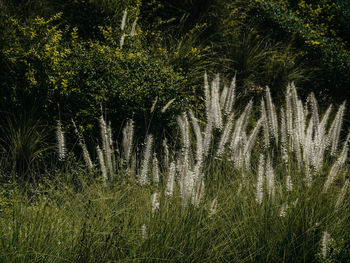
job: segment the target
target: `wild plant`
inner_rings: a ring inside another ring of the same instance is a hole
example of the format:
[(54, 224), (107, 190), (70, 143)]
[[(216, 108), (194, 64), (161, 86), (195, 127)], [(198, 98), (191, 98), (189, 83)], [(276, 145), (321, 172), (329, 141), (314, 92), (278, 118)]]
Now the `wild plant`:
[(57, 123), (57, 127), (56, 134), (57, 140), (58, 156), (60, 161), (64, 161), (66, 157), (66, 147), (64, 134), (62, 129), (62, 125), (60, 120), (58, 120)]
[(143, 158), (142, 162), (140, 178), (139, 179), (139, 183), (142, 185), (146, 184), (148, 177), (147, 179), (149, 169), (149, 165), (150, 159), (152, 155), (153, 140), (153, 136), (152, 135), (148, 135), (146, 138), (145, 149), (143, 154)]
[[(189, 141), (191, 131), (185, 113), (179, 120), (183, 142), (183, 154), (182, 169), (178, 169), (184, 174), (182, 186), (186, 184), (193, 189), (195, 184), (191, 178), (196, 178), (193, 173), (194, 169), (200, 170), (201, 177), (205, 179), (203, 161), (210, 153), (214, 156), (232, 162), (233, 166), (243, 174), (248, 174), (252, 166), (257, 167), (251, 160), (251, 156), (255, 151), (257, 142), (262, 128), (265, 145), (265, 150), (261, 153), (265, 156), (260, 157), (257, 188), (257, 202), (261, 204), (263, 173), (266, 173), (266, 182), (269, 199), (273, 200), (276, 192), (276, 176), (274, 170), (275, 160), (283, 160), (285, 171), (283, 177), (284, 182), (278, 182), (286, 185), (285, 190), (290, 193), (295, 187), (294, 183), (301, 180), (307, 187), (311, 186), (314, 180), (320, 180), (325, 163), (330, 161), (336, 153), (340, 154), (332, 165), (327, 164), (331, 169), (326, 171), (328, 175), (324, 183), (324, 194), (328, 190), (335, 178), (342, 172), (348, 156), (348, 147), (349, 135), (343, 144), (340, 153), (338, 148), (339, 144), (342, 118), (344, 112), (345, 102), (341, 105), (329, 129), (327, 129), (332, 107), (330, 106), (320, 120), (319, 115), (317, 101), (313, 93), (308, 98), (311, 109), (308, 108), (308, 102), (304, 105), (298, 96), (295, 85), (291, 83), (287, 88), (286, 99), (286, 110), (281, 109), (280, 120), (280, 125), (278, 125), (278, 115), (268, 86), (265, 90), (265, 97), (261, 104), (261, 115), (251, 131), (247, 131), (248, 124), (251, 120), (250, 114), (254, 102), (249, 102), (242, 113), (234, 120), (235, 114), (232, 110), (232, 99), (234, 95), (235, 79), (233, 79), (229, 90), (225, 85), (221, 90), (218, 74), (209, 86), (206, 73), (204, 79), (204, 86), (206, 110), (206, 122), (205, 127), (201, 128), (194, 114), (190, 112), (195, 138), (193, 145), (197, 146), (196, 158), (192, 157), (191, 145)], [(298, 174), (305, 176), (299, 179), (291, 174), (291, 169), (295, 169), (296, 163)], [(260, 163), (265, 159), (266, 165), (265, 171), (261, 172), (265, 165)], [(225, 146), (230, 141), (229, 147)]]
[(77, 137), (78, 137), (78, 141), (79, 145), (82, 149), (82, 152), (85, 163), (89, 169), (89, 170), (93, 169), (93, 164), (91, 160), (89, 152), (88, 152), (86, 144), (83, 136), (79, 130), (78, 129), (73, 119), (71, 120), (74, 128), (74, 131)]
[(176, 169), (175, 162), (171, 162), (169, 169), (168, 179), (167, 180), (166, 189), (165, 193), (170, 197), (172, 197), (174, 190), (175, 177), (176, 173)]
[[(163, 140), (163, 153), (156, 152), (154, 137), (150, 134), (146, 135), (144, 146), (138, 151), (133, 132), (134, 124), (132, 120), (128, 120), (123, 132), (120, 151), (108, 150), (113, 144), (111, 126), (101, 117), (101, 144), (96, 146), (100, 164), (102, 177), (105, 183), (118, 186), (111, 178), (118, 169), (125, 169), (123, 174), (134, 179), (134, 190), (143, 192), (142, 215), (136, 231), (145, 243), (154, 241), (156, 236), (168, 242), (169, 236), (160, 237), (157, 231), (169, 233), (160, 222), (172, 220), (174, 215), (185, 218), (187, 223), (197, 224), (193, 216), (205, 218), (210, 233), (214, 233), (210, 242), (217, 245), (223, 260), (230, 251), (236, 251), (234, 256), (228, 257), (234, 261), (260, 261), (267, 252), (272, 261), (287, 255), (297, 254), (299, 259), (302, 257), (298, 249), (309, 242), (313, 242), (312, 252), (314, 257), (319, 242), (328, 245), (327, 235), (322, 236), (322, 231), (341, 229), (344, 222), (340, 220), (333, 224), (332, 220), (340, 215), (344, 221), (345, 204), (348, 199), (349, 180), (345, 179), (348, 169), (347, 163), (350, 134), (343, 142), (341, 135), (341, 121), (345, 104), (341, 105), (332, 120), (332, 107), (328, 108), (324, 114), (320, 113), (315, 96), (311, 94), (306, 103), (302, 103), (293, 83), (287, 86), (286, 104), (277, 111), (268, 87), (260, 105), (260, 114), (252, 114), (254, 105), (252, 100), (239, 112), (233, 103), (235, 83), (233, 78), (230, 86), (221, 85), (218, 74), (209, 86), (206, 74), (204, 80), (207, 110), (203, 121), (191, 111), (185, 112), (178, 117), (179, 138), (180, 147), (177, 151), (168, 146), (167, 139)], [(273, 255), (269, 249), (278, 251), (279, 242), (287, 244), (292, 251), (283, 250), (285, 254)], [(120, 161), (112, 166), (113, 172), (109, 171), (106, 153), (115, 155), (119, 151), (121, 156), (110, 156), (110, 160)], [(245, 248), (250, 245), (259, 246), (260, 250), (250, 254), (244, 254)], [(178, 230), (185, 231), (177, 221)], [(230, 233), (230, 238), (220, 233)], [(311, 258), (310, 251), (304, 254)], [(273, 241), (271, 236), (280, 241)]]
[(131, 156), (133, 149), (134, 130), (134, 123), (132, 119), (128, 120), (123, 131), (122, 145), (123, 151), (123, 160), (124, 160), (126, 165), (128, 165), (130, 161)]
[(322, 243), (322, 254), (324, 261), (327, 257), (327, 252), (329, 244), (330, 235), (327, 231), (323, 232)]
[[(2, 136), (0, 139), (0, 146), (2, 161), (2, 173), (6, 172), (12, 175), (12, 182), (28, 183), (28, 182), (32, 183), (38, 180), (38, 173), (41, 169), (44, 158), (46, 153), (54, 148), (49, 142), (52, 139), (50, 135), (54, 132), (46, 125), (42, 124), (40, 120), (34, 117), (31, 112), (23, 112), (18, 115), (6, 114), (2, 112), (3, 124), (0, 128)], [(57, 144), (57, 150), (58, 157), (65, 157), (65, 150), (64, 135), (58, 131), (56, 126), (56, 138), (60, 140), (60, 144)]]
[(258, 175), (256, 187), (256, 200), (258, 204), (262, 204), (264, 191), (264, 178), (265, 164), (264, 155), (262, 154), (260, 154), (259, 161), (258, 171)]
[[(153, 136), (149, 134), (146, 138), (142, 158), (139, 162), (139, 170), (133, 172), (140, 184), (145, 185), (149, 180), (150, 171), (152, 171), (154, 185), (160, 187), (159, 182), (167, 182), (167, 194), (171, 197), (177, 184), (184, 206), (190, 199), (192, 203), (199, 203), (207, 183), (207, 162), (214, 158), (228, 163), (242, 174), (243, 183), (245, 174), (251, 174), (252, 170), (258, 168), (256, 175), (257, 184), (256, 189), (256, 201), (261, 204), (264, 189), (263, 185), (266, 181), (267, 196), (270, 201), (275, 198), (277, 185), (284, 184), (286, 192), (292, 192), (300, 180), (309, 188), (315, 181), (322, 177), (324, 161), (327, 157), (328, 163), (337, 152), (336, 161), (329, 167), (322, 192), (326, 193), (338, 175), (342, 173), (348, 154), (348, 147), (349, 135), (343, 144), (340, 153), (338, 150), (341, 127), (341, 122), (344, 111), (345, 103), (341, 105), (329, 129), (327, 129), (332, 107), (329, 107), (320, 120), (316, 98), (312, 93), (308, 98), (308, 102), (304, 105), (298, 96), (295, 85), (292, 83), (287, 87), (285, 108), (280, 108), (280, 122), (268, 86), (265, 91), (265, 97), (261, 102), (261, 114), (253, 127), (248, 130), (248, 123), (252, 122), (252, 115), (253, 101), (249, 102), (240, 114), (234, 113), (234, 103), (235, 77), (231, 82), (230, 87), (220, 87), (220, 78), (217, 74), (209, 86), (208, 75), (204, 74), (204, 88), (206, 111), (206, 120), (199, 122), (197, 118), (192, 111), (178, 116), (178, 125), (181, 135), (181, 150), (170, 162), (168, 145), (164, 141), (163, 171), (168, 171), (168, 179), (161, 180), (158, 159), (153, 151)], [(116, 171), (115, 156), (113, 148), (112, 130), (101, 115), (99, 120), (100, 124), (102, 148), (97, 148), (98, 155), (102, 173), (105, 179), (110, 178)], [(129, 119), (123, 131), (122, 148), (122, 157), (125, 167), (130, 167), (131, 156), (135, 156), (133, 141), (133, 121)], [(260, 149), (259, 165), (253, 164), (252, 160), (256, 161), (256, 146), (261, 134), (264, 141), (264, 148)], [(276, 160), (284, 160), (281, 164), (284, 170), (277, 177), (274, 170)], [(291, 173), (291, 168), (304, 178), (299, 178)]]
[(157, 157), (155, 153), (154, 153), (153, 157), (152, 166), (152, 170), (153, 180), (152, 180), (155, 185), (158, 186), (160, 181), (159, 166), (158, 158)]

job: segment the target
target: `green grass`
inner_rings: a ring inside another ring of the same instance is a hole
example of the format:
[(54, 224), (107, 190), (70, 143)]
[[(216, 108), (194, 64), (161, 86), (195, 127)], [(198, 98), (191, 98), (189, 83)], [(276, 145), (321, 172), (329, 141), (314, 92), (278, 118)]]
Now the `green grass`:
[[(323, 178), (318, 178), (311, 188), (296, 183), (294, 191), (288, 194), (282, 182), (276, 185), (276, 195), (273, 202), (266, 197), (266, 190), (262, 206), (256, 203), (255, 177), (248, 175), (246, 182), (243, 186), (239, 173), (232, 173), (225, 176), (231, 179), (214, 183), (208, 186), (207, 193), (198, 208), (190, 204), (183, 206), (181, 200), (177, 194), (170, 198), (160, 193), (160, 207), (153, 214), (151, 210), (151, 196), (154, 190), (151, 186), (141, 187), (129, 180), (123, 179), (108, 187), (104, 187), (98, 179), (92, 180), (86, 174), (79, 174), (74, 183), (64, 180), (43, 186), (35, 194), (27, 195), (14, 192), (1, 198), (0, 237), (0, 262), (186, 262), (314, 262), (321, 250), (322, 231), (328, 231), (336, 244), (332, 256), (339, 258), (347, 252), (342, 242), (349, 242), (348, 233), (350, 228), (349, 207), (344, 205), (339, 210), (334, 209), (340, 187), (334, 186), (328, 195), (322, 194)], [(214, 197), (213, 192), (218, 201), (217, 212), (213, 215), (209, 215), (210, 204)], [(281, 205), (287, 202), (289, 206), (284, 217), (280, 217)], [(143, 238), (142, 225), (146, 225), (147, 233)], [(350, 200), (348, 195), (344, 204)]]
[[(340, 136), (343, 106), (339, 108), (336, 117), (331, 121), (319, 117), (316, 99), (312, 98), (312, 106), (307, 109), (298, 98), (294, 86), (289, 86), (286, 98), (286, 110), (281, 112), (281, 125), (277, 125), (277, 114), (268, 89), (266, 89), (266, 109), (263, 103), (259, 122), (253, 122), (249, 106), (234, 121), (234, 127), (228, 136), (232, 142), (226, 143), (225, 150), (219, 155), (218, 146), (227, 123), (233, 121), (223, 111), (230, 97), (219, 89), (219, 77), (205, 95), (210, 104), (206, 128), (191, 115), (191, 123), (185, 113), (178, 119), (182, 145), (169, 148), (170, 166), (165, 149), (163, 155), (156, 151), (161, 147), (156, 139), (154, 146), (149, 139), (142, 148), (138, 148), (131, 136), (123, 136), (122, 149), (113, 149), (112, 128), (100, 117), (102, 149), (99, 155), (100, 162), (94, 161), (95, 167), (87, 168), (71, 153), (59, 163), (60, 169), (53, 170), (34, 185), (10, 184), (0, 192), (0, 262), (218, 262), (350, 262), (350, 202), (349, 185), (348, 146), (350, 134), (344, 142)], [(173, 194), (169, 196), (168, 181), (172, 172), (175, 177)], [(209, 130), (211, 123), (215, 126), (220, 117), (222, 126)], [(256, 137), (252, 136), (253, 125), (260, 129)], [(228, 97), (220, 108), (221, 93)], [(132, 151), (130, 160), (126, 157), (127, 149)], [(132, 133), (132, 124), (123, 134)], [(292, 181), (293, 187), (288, 187), (287, 178)], [(205, 140), (211, 137), (210, 144)], [(322, 240), (329, 235), (330, 239)]]

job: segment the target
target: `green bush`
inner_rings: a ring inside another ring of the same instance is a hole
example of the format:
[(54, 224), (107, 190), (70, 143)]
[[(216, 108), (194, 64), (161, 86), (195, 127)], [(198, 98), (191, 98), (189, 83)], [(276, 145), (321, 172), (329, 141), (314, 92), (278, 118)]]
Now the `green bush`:
[(128, 13), (134, 17), (138, 16), (141, 3), (141, 0), (56, 0), (39, 0), (22, 2), (22, 0), (1, 0), (0, 5), (1, 9), (0, 14), (7, 16), (19, 18), (23, 22), (30, 22), (39, 16), (48, 19), (58, 13), (63, 13), (61, 22), (72, 27), (78, 27), (81, 35), (84, 39), (95, 39), (101, 36), (98, 26), (108, 26), (119, 27), (125, 8), (128, 8)]
[[(346, 91), (344, 94), (344, 87), (350, 85), (349, 73), (350, 63), (350, 53), (346, 45), (346, 36), (339, 33), (335, 30), (341, 31), (349, 26), (343, 23), (338, 30), (335, 25), (339, 25), (334, 17), (338, 16), (346, 19), (346, 16), (341, 15), (342, 7), (329, 1), (325, 1), (317, 6), (305, 3), (307, 1), (298, 1), (298, 9), (294, 11), (277, 2), (264, 0), (262, 1), (257, 1), (255, 12), (260, 15), (263, 26), (269, 25), (275, 35), (284, 36), (292, 34), (297, 38), (297, 48), (305, 52), (305, 60), (308, 61), (307, 66), (313, 68), (318, 68), (317, 73), (312, 80), (314, 84), (314, 91), (320, 94), (327, 94), (334, 99), (340, 101), (350, 96)], [(311, 85), (306, 83), (305, 88), (309, 91), (306, 87)], [(322, 99), (327, 99), (324, 95)], [(327, 23), (323, 22), (327, 19)]]
[[(2, 47), (3, 63), (6, 68), (1, 74), (1, 82), (2, 88), (1, 99), (9, 104), (24, 107), (25, 101), (29, 101), (26, 105), (39, 105), (47, 119), (51, 120), (56, 119), (60, 110), (63, 120), (69, 121), (72, 117), (77, 119), (85, 128), (92, 128), (97, 116), (101, 115), (100, 106), (106, 108), (112, 119), (121, 121), (134, 115), (135, 119), (148, 123), (152, 117), (161, 123), (166, 119), (168, 124), (169, 118), (178, 110), (191, 92), (182, 88), (185, 81), (183, 77), (174, 71), (171, 66), (165, 63), (142, 46), (142, 33), (138, 27), (133, 37), (130, 33), (133, 19), (128, 19), (125, 31), (110, 27), (99, 27), (103, 40), (84, 40), (79, 37), (79, 29), (60, 26), (62, 13), (57, 15), (48, 20), (38, 17), (26, 25), (13, 17), (5, 20), (7, 30), (4, 34), (5, 42)], [(159, 111), (173, 98), (177, 98), (168, 111), (163, 114)], [(149, 112), (156, 97), (157, 101), (153, 115)], [(125, 42), (121, 49), (120, 40), (125, 33)]]

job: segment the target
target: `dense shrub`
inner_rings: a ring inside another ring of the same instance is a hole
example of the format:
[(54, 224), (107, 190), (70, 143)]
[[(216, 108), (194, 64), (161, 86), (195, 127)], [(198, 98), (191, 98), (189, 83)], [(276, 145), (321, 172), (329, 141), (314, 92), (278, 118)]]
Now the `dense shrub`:
[[(298, 41), (296, 42), (299, 49), (305, 52), (304, 59), (308, 61), (306, 66), (316, 69), (316, 73), (312, 79), (314, 90), (321, 95), (321, 99), (325, 100), (330, 97), (334, 99), (344, 99), (350, 96), (346, 91), (344, 94), (344, 88), (350, 85), (349, 73), (350, 63), (350, 55), (349, 51), (346, 47), (347, 35), (342, 33), (348, 26), (346, 23), (340, 24), (335, 17), (339, 17), (346, 20), (346, 15), (343, 15), (341, 5), (327, 1), (321, 1), (320, 5), (315, 5), (306, 1), (298, 1), (295, 11), (277, 2), (269, 1), (257, 1), (256, 12), (262, 17), (263, 25), (271, 25), (275, 35), (281, 36), (294, 35)], [(308, 89), (309, 83), (306, 83), (305, 88)]]
[[(45, 117), (52, 120), (57, 118), (59, 110), (62, 114), (62, 118), (69, 121), (72, 117), (77, 118), (84, 127), (90, 127), (101, 113), (100, 106), (106, 108), (113, 119), (121, 121), (127, 117), (134, 115), (136, 120), (143, 120), (146, 116), (146, 124), (150, 119), (150, 110), (153, 102), (157, 99), (155, 114), (155, 120), (161, 123), (164, 118), (169, 120), (169, 113), (160, 114), (160, 109), (172, 99), (177, 98), (168, 111), (171, 113), (180, 107), (190, 93), (182, 88), (185, 80), (168, 65), (159, 58), (154, 56), (141, 45), (142, 32), (136, 27), (135, 35), (131, 36), (132, 20), (128, 23), (124, 33), (120, 29), (109, 27), (99, 27), (103, 40), (81, 40), (78, 29), (60, 26), (62, 14), (58, 14), (49, 20), (37, 18), (27, 25), (14, 18), (6, 19), (5, 43), (2, 48), (4, 69), (1, 76), (1, 99), (11, 106), (26, 107), (30, 105), (39, 105)], [(123, 33), (125, 36), (124, 45), (119, 44)]]

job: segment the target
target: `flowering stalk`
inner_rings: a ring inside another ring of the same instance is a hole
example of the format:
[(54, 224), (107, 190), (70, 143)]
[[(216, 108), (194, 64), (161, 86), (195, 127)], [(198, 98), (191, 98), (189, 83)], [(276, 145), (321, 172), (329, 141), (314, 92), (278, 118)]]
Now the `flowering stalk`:
[(134, 124), (133, 120), (128, 120), (124, 129), (123, 128), (123, 133), (122, 144), (124, 156), (127, 165), (129, 163), (133, 146), (134, 128)]
[(210, 217), (216, 214), (217, 208), (217, 198), (215, 198), (211, 203), (209, 211), (209, 217)]
[(84, 138), (80, 132), (79, 132), (77, 127), (73, 119), (72, 120), (72, 121), (74, 129), (75, 132), (78, 137), (78, 142), (80, 146), (82, 149), (83, 153), (83, 157), (86, 164), (90, 170), (93, 168), (93, 165), (88, 151), (86, 146)]
[(133, 36), (131, 37), (135, 36), (136, 32), (136, 27), (138, 19), (139, 18), (136, 18), (133, 23), (132, 26), (132, 27), (131, 31), (130, 36)]
[(107, 180), (108, 179), (106, 166), (105, 163), (103, 153), (99, 146), (97, 144), (96, 148), (97, 152), (100, 165), (102, 174), (102, 177), (104, 181), (105, 184)]
[(158, 193), (156, 192), (152, 195), (151, 200), (151, 206), (152, 214), (157, 210), (159, 209), (160, 204), (158, 200)]
[(62, 129), (62, 125), (60, 120), (58, 120), (57, 123), (57, 127), (56, 134), (57, 138), (58, 156), (60, 161), (64, 161), (66, 157), (66, 153), (65, 138), (64, 133)]
[(329, 242), (330, 234), (328, 232), (324, 231), (323, 233), (322, 242), (322, 254), (324, 261), (327, 257), (327, 254)]
[(266, 98), (267, 114), (269, 125), (271, 133), (274, 137), (277, 143), (278, 139), (278, 130), (277, 117), (274, 104), (273, 104), (269, 87), (266, 87)]
[(230, 135), (233, 126), (233, 122), (234, 114), (233, 112), (229, 117), (227, 121), (220, 139), (218, 148), (217, 152), (217, 156), (221, 156), (224, 153), (225, 147), (229, 139)]
[(207, 74), (205, 71), (204, 78), (204, 88), (205, 98), (206, 112), (207, 120), (208, 122), (210, 118), (211, 120), (211, 105), (210, 88), (208, 83), (208, 79)]
[(123, 31), (125, 27), (126, 23), (127, 15), (127, 9), (125, 9), (123, 13), (123, 15), (121, 25), (121, 30)]
[(226, 100), (225, 109), (225, 114), (227, 115), (231, 114), (234, 102), (235, 96), (236, 79), (236, 75), (235, 75), (231, 82), (231, 83), (228, 95)]
[(99, 119), (102, 144), (102, 150), (103, 150), (105, 166), (106, 166), (107, 170), (111, 175), (113, 171), (112, 162), (112, 153), (111, 149), (109, 136), (108, 129), (107, 125), (104, 119), (102, 113)]
[(159, 177), (159, 169), (158, 160), (156, 156), (156, 154), (154, 154), (153, 159), (152, 167), (153, 179), (153, 183), (157, 186), (158, 186), (160, 178)]
[(348, 190), (350, 184), (350, 180), (348, 179), (346, 179), (344, 184), (341, 190), (335, 205), (335, 208), (339, 208), (341, 205), (343, 201)]
[(197, 154), (197, 161), (201, 161), (202, 160), (203, 152), (203, 141), (201, 131), (198, 122), (197, 118), (194, 115), (192, 111), (189, 111), (190, 116), (192, 121), (192, 123), (196, 138)]
[(263, 194), (264, 176), (263, 178), (264, 172), (264, 168), (265, 164), (264, 155), (262, 154), (260, 154), (259, 160), (258, 173), (258, 177), (256, 187), (256, 199), (257, 203), (261, 205), (263, 200)]
[(170, 165), (169, 171), (168, 182), (167, 180), (166, 191), (166, 195), (169, 195), (167, 196), (172, 197), (174, 189), (175, 177), (176, 169), (175, 164), (173, 161)]
[(214, 115), (214, 123), (216, 128), (221, 129), (222, 127), (222, 117), (220, 107), (219, 89), (219, 85), (220, 79), (218, 73), (216, 77), (212, 82), (211, 97), (211, 106), (210, 110), (213, 117)]
[(143, 161), (142, 164), (141, 173), (139, 181), (141, 185), (142, 185), (146, 184), (148, 171), (149, 169), (149, 161), (151, 156), (151, 152), (153, 143), (153, 137), (152, 135), (148, 135), (146, 138), (146, 144)]
[(266, 171), (267, 187), (269, 196), (273, 201), (275, 194), (275, 178), (273, 169), (271, 161), (270, 156), (268, 156), (266, 166)]

